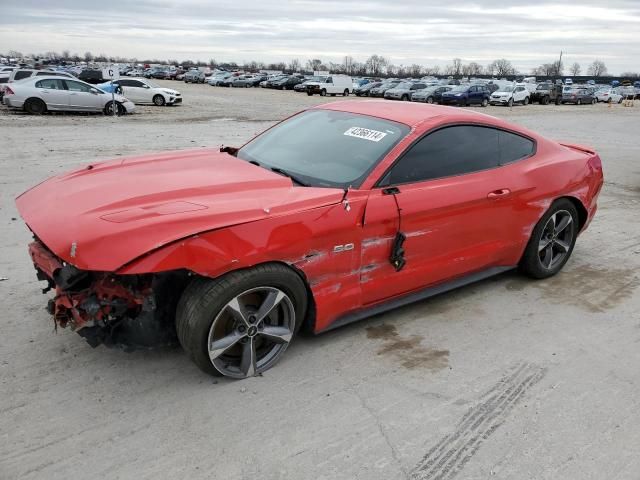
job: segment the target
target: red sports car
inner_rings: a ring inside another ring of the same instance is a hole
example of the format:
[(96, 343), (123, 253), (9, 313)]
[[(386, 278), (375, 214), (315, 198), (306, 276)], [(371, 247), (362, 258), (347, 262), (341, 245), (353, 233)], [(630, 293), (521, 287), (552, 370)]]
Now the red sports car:
[(244, 379), (274, 366), (302, 325), (317, 333), (517, 267), (536, 279), (554, 275), (566, 264), (578, 236), (593, 218), (603, 180), (600, 156), (586, 147), (552, 142), (528, 130), (483, 114), (441, 106), (373, 101), (346, 101), (310, 108), (274, 126), (241, 147), (163, 153), (92, 164), (41, 183), (16, 199), (19, 211), (36, 238), (28, 247), (38, 274), (56, 292), (48, 307), (58, 326), (70, 326), (94, 345), (102, 344), (135, 347), (169, 343), (176, 338), (199, 367), (212, 374)]

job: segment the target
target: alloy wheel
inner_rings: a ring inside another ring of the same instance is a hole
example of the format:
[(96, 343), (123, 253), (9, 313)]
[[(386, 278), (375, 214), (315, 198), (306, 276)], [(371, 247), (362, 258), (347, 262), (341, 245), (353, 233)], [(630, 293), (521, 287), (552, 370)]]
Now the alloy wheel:
[(542, 266), (547, 270), (551, 270), (561, 263), (570, 252), (574, 234), (573, 221), (572, 215), (567, 210), (559, 210), (552, 215), (547, 221), (543, 229), (542, 233), (538, 246), (538, 257)]
[(217, 315), (210, 327), (207, 346), (210, 360), (215, 368), (223, 375), (235, 378), (251, 377), (268, 369), (275, 363), (286, 349), (293, 336), (295, 327), (295, 310), (292, 302), (288, 295), (278, 288), (264, 286), (248, 290), (231, 299)]

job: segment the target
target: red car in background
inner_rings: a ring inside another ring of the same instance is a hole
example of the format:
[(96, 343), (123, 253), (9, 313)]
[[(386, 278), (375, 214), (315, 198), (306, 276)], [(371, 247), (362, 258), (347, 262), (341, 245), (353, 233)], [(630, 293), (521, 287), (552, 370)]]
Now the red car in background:
[(483, 114), (441, 106), (373, 101), (342, 101), (307, 109), (272, 127), (242, 147), (169, 152), (92, 164), (47, 180), (18, 197), (16, 205), (35, 238), (28, 248), (39, 276), (57, 293), (48, 306), (58, 326), (70, 326), (94, 345), (102, 344), (132, 347), (169, 343), (176, 338), (199, 367), (212, 374), (241, 378), (265, 371), (278, 361), (302, 325), (317, 333), (517, 267), (534, 279), (554, 275), (568, 262), (577, 238), (593, 218), (603, 180), (600, 157), (589, 148), (553, 142), (523, 128)]

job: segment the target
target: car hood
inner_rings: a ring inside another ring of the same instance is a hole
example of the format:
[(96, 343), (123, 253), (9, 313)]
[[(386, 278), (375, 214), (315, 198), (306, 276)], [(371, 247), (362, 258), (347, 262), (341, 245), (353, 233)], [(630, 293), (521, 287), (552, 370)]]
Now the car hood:
[(294, 187), (290, 179), (213, 149), (194, 150), (164, 153), (93, 164), (49, 179), (19, 196), (16, 201), (19, 212), (31, 230), (57, 256), (81, 269), (103, 271), (113, 271), (144, 254), (174, 241), (206, 231), (311, 209), (340, 202), (344, 192), (340, 189)]

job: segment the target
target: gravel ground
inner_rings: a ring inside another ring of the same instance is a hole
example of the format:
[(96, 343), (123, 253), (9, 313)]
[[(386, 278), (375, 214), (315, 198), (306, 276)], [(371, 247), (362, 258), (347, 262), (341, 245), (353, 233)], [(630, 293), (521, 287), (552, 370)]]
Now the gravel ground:
[(534, 282), (510, 273), (321, 335), (297, 339), (279, 364), (263, 376), (241, 381), (216, 380), (201, 373), (177, 348), (131, 354), (89, 346), (72, 331), (55, 332), (25, 247), (30, 238), (12, 201), (22, 191), (49, 176), (86, 162), (143, 152), (239, 144), (280, 119), (303, 108), (335, 99), (259, 89), (230, 89), (166, 82), (184, 92), (185, 104), (177, 107), (140, 107), (135, 115), (114, 119), (96, 115), (50, 115), (35, 117), (0, 109), (2, 144), (0, 151), (0, 293), (2, 301), (0, 348), (0, 479), (213, 479), (488, 479), (573, 479), (636, 478), (640, 469), (640, 389), (638, 373), (640, 358), (640, 223), (640, 144), (637, 133), (640, 105), (630, 109), (620, 105), (496, 107), (476, 110), (502, 117), (554, 138), (594, 146), (602, 156), (606, 180), (597, 217), (579, 241), (565, 271), (550, 280)]

